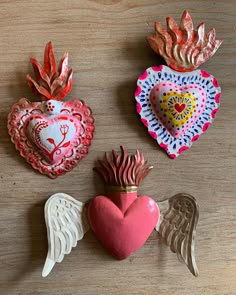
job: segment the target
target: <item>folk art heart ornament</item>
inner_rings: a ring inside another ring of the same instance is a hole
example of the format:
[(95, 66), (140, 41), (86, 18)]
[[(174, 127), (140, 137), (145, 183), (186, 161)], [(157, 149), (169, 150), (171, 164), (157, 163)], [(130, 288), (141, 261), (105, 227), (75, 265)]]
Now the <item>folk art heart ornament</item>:
[(82, 239), (87, 231), (91, 228), (96, 237), (109, 252), (117, 259), (121, 260), (127, 258), (144, 245), (147, 240), (154, 229), (158, 232), (160, 237), (165, 241), (172, 251), (176, 253), (181, 262), (184, 262), (194, 276), (198, 276), (198, 271), (195, 259), (195, 240), (196, 228), (198, 220), (199, 210), (195, 198), (187, 194), (181, 193), (163, 201), (158, 202), (146, 195), (139, 196), (137, 192), (140, 184), (148, 174), (152, 168), (148, 166), (142, 154), (137, 150), (134, 155), (128, 155), (125, 149), (121, 146), (121, 155), (112, 150), (112, 157), (107, 153), (105, 153), (105, 161), (99, 160), (99, 166), (94, 168), (104, 181), (106, 189), (106, 194), (97, 196), (85, 204), (64, 193), (57, 193), (51, 196), (46, 203), (44, 211), (48, 237), (48, 252), (42, 274), (44, 278), (50, 273), (56, 262), (62, 262), (65, 255), (70, 253), (73, 247), (76, 247), (78, 241)]
[(30, 75), (27, 75), (28, 84), (34, 93), (38, 95), (42, 100), (42, 102), (31, 102), (25, 98), (23, 98), (12, 106), (11, 111), (8, 116), (8, 130), (12, 141), (19, 152), (34, 169), (53, 178), (72, 170), (87, 153), (93, 137), (94, 127), (94, 121), (91, 110), (82, 100), (76, 99), (69, 101), (62, 102), (61, 100), (69, 93), (72, 87), (72, 69), (68, 70), (68, 54), (64, 53), (57, 70), (55, 58), (51, 42), (46, 45), (44, 57), (44, 67), (35, 59), (31, 57), (31, 61), (36, 77), (36, 81), (32, 79)]
[(214, 28), (205, 35), (205, 26), (203, 22), (195, 29), (190, 15), (186, 10), (183, 14), (179, 27), (171, 17), (167, 17), (167, 29), (163, 28), (159, 22), (155, 22), (155, 35), (148, 36), (147, 40), (153, 50), (158, 54), (164, 58), (168, 66), (162, 65), (151, 67), (145, 70), (143, 74), (139, 76), (137, 83), (137, 88), (135, 94), (137, 112), (139, 113), (142, 123), (146, 126), (151, 137), (156, 140), (160, 147), (164, 149), (170, 157), (174, 159), (184, 151), (190, 148), (193, 143), (199, 138), (202, 133), (206, 132), (208, 127), (212, 123), (219, 108), (220, 101), (221, 89), (215, 77), (203, 70), (197, 69), (200, 65), (212, 57), (222, 42), (222, 40), (216, 40)]

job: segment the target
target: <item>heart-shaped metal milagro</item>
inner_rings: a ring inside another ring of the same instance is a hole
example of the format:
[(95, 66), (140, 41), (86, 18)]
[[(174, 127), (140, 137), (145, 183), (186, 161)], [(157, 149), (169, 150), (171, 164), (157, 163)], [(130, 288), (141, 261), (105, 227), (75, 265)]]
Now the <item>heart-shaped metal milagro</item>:
[[(86, 154), (91, 143), (94, 127), (93, 118), (90, 110), (85, 103), (77, 99), (66, 102), (60, 102), (52, 100), (45, 102), (30, 102), (24, 98), (12, 106), (12, 110), (8, 117), (8, 129), (12, 139), (20, 153), (35, 169), (48, 176), (54, 178), (67, 172), (73, 169)], [(51, 109), (48, 109), (48, 104), (51, 104)]]
[(137, 103), (136, 107), (143, 123), (148, 129), (149, 133), (168, 154), (171, 158), (175, 158), (185, 150), (191, 147), (192, 143), (197, 140), (202, 133), (205, 132), (214, 119), (219, 107), (221, 90), (215, 77), (202, 70), (196, 70), (192, 72), (181, 73), (173, 70), (166, 66), (161, 66), (148, 68), (139, 78), (137, 82), (137, 88), (135, 95)]
[(78, 99), (67, 102), (60, 102), (70, 91), (72, 87), (72, 70), (68, 70), (68, 55), (66, 52), (61, 60), (57, 69), (54, 55), (51, 43), (48, 43), (45, 48), (44, 67), (34, 58), (31, 59), (35, 73), (36, 81), (27, 75), (28, 84), (32, 88), (33, 92), (40, 96), (43, 102), (31, 102), (24, 98), (12, 106), (11, 111), (8, 116), (8, 130), (12, 141), (21, 154), (35, 169), (48, 176), (54, 178), (67, 172), (73, 169), (87, 153), (93, 137), (94, 127), (94, 121), (91, 110), (84, 102)]
[(212, 57), (222, 43), (222, 40), (217, 40), (214, 28), (205, 34), (205, 24), (203, 23), (194, 28), (192, 20), (188, 11), (184, 11), (179, 25), (170, 17), (166, 18), (167, 29), (163, 27), (159, 21), (155, 22), (155, 33), (147, 37), (147, 41), (151, 47), (158, 55), (162, 56), (169, 67), (163, 65), (151, 67), (145, 70), (143, 74), (139, 76), (135, 96), (137, 103), (137, 112), (140, 114), (141, 120), (148, 129), (149, 133), (168, 154), (171, 158), (175, 158), (184, 151), (190, 148), (193, 142), (197, 140), (202, 133), (206, 131), (208, 127), (212, 122), (219, 107), (219, 102), (221, 90), (215, 77), (202, 70), (196, 70), (199, 66)]

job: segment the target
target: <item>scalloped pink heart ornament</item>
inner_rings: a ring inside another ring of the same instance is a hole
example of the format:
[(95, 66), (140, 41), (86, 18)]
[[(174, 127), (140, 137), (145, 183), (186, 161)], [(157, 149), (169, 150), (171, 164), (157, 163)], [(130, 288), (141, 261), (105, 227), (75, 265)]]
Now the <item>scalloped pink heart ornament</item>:
[[(8, 129), (12, 142), (15, 143), (16, 148), (25, 159), (29, 163), (37, 170), (43, 174), (47, 174), (49, 177), (54, 178), (67, 172), (72, 170), (87, 153), (93, 137), (94, 127), (94, 122), (91, 111), (83, 101), (77, 99), (67, 102), (60, 102), (53, 100), (45, 102), (30, 102), (23, 97), (18, 103), (14, 104), (8, 117)], [(53, 110), (48, 110), (48, 103), (52, 107), (54, 106)]]
[(44, 59), (44, 67), (34, 58), (31, 59), (36, 78), (36, 82), (27, 74), (28, 83), (34, 93), (41, 97), (43, 102), (31, 102), (24, 98), (12, 106), (11, 111), (8, 116), (8, 131), (14, 144), (21, 154), (32, 167), (42, 173), (47, 175), (52, 178), (62, 175), (76, 167), (77, 165), (87, 153), (93, 137), (94, 127), (94, 121), (91, 109), (82, 101), (78, 99), (67, 102), (60, 102), (70, 91), (72, 87), (72, 69), (68, 70), (68, 54), (65, 53), (59, 63), (58, 68), (56, 68), (56, 63), (51, 42), (46, 45)]

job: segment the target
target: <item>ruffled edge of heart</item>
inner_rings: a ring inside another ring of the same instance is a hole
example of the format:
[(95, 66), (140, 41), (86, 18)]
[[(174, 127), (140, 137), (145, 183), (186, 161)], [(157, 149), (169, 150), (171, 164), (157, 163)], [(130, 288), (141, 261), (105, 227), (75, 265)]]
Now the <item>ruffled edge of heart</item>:
[(46, 162), (39, 152), (35, 149), (35, 145), (30, 141), (24, 132), (24, 124), (21, 119), (23, 117), (28, 116), (29, 112), (37, 110), (42, 113), (43, 112), (36, 108), (42, 103), (40, 102), (31, 102), (25, 98), (22, 98), (11, 107), (11, 111), (8, 115), (8, 132), (11, 138), (11, 140), (15, 145), (16, 149), (19, 151), (21, 156), (25, 158), (28, 163), (32, 165), (32, 167), (41, 173), (47, 175), (51, 178), (55, 178), (68, 172), (78, 165), (78, 164), (85, 156), (88, 152), (93, 136), (95, 128), (94, 125), (94, 120), (91, 109), (86, 105), (84, 101), (75, 98), (73, 101), (64, 102), (64, 112), (66, 109), (68, 115), (73, 106), (73, 113), (70, 115), (76, 115), (76, 118), (80, 121), (81, 127), (81, 132), (79, 137), (70, 153), (66, 154), (59, 164), (50, 164)]
[[(172, 70), (166, 66), (163, 65), (155, 67), (151, 67), (145, 70), (143, 74), (140, 75), (137, 81), (137, 87), (135, 93), (136, 105), (136, 109), (140, 117), (142, 122), (148, 130), (148, 132), (153, 139), (156, 140), (160, 147), (164, 149), (170, 158), (174, 159), (184, 151), (190, 148), (195, 141), (199, 138), (201, 134), (205, 132), (211, 123), (212, 123), (219, 108), (220, 102), (221, 89), (215, 77), (203, 70), (196, 70), (192, 72), (182, 73)], [(196, 121), (185, 134), (178, 138), (174, 138), (166, 129), (160, 121), (152, 108), (150, 98), (150, 93), (154, 86), (161, 81), (170, 81), (180, 86), (191, 84), (191, 82), (200, 86), (206, 91), (207, 99), (203, 112)]]

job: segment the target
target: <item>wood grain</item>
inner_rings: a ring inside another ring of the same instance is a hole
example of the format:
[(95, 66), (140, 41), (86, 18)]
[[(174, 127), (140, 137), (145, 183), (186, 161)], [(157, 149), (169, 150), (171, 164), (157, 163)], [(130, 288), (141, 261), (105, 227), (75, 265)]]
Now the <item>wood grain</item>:
[[(101, 294), (187, 295), (191, 294), (224, 295), (236, 294), (236, 148), (236, 122), (234, 113), (236, 108), (235, 90), (236, 60), (236, 0), (215, 1), (201, 0), (197, 1), (169, 0), (164, 1), (150, 0), (102, 0), (98, 1), (78, 0), (9, 1), (0, 1), (0, 57), (1, 71), (0, 90), (1, 96), (0, 119), (0, 178), (1, 182), (0, 229), (0, 294), (9, 295), (50, 294), (54, 295)], [(195, 279), (158, 238), (154, 231), (145, 246), (125, 261), (116, 261), (105, 251), (90, 232), (80, 244), (62, 263), (57, 265), (51, 275), (45, 279), (40, 276), (47, 250), (46, 231), (43, 214), (43, 207), (48, 197), (57, 192), (67, 193), (84, 202), (103, 191), (102, 185), (91, 169), (105, 150), (118, 149), (121, 143), (132, 153), (137, 147), (155, 167), (140, 188), (140, 193), (145, 193), (159, 200), (183, 191), (195, 196), (200, 206), (200, 217), (197, 233), (196, 253), (200, 274), (199, 278)], [(188, 9), (196, 26), (203, 20), (207, 28), (216, 27), (218, 39), (225, 39), (217, 53), (212, 59), (201, 67), (218, 78), (223, 91), (221, 108), (214, 123), (193, 147), (175, 160), (170, 160), (166, 155), (148, 135), (136, 114), (133, 94), (138, 76), (146, 67), (164, 62), (148, 47), (144, 37), (153, 32), (153, 23), (157, 20), (164, 24), (167, 15), (179, 20), (184, 9)], [(35, 171), (21, 158), (10, 141), (6, 127), (7, 115), (11, 105), (23, 96), (36, 101), (26, 84), (25, 74), (33, 72), (28, 59), (33, 56), (42, 61), (44, 46), (50, 39), (53, 43), (58, 60), (65, 51), (69, 51), (69, 62), (74, 71), (74, 87), (67, 99), (78, 97), (84, 99), (93, 110), (96, 122), (96, 132), (89, 155), (70, 173), (55, 180), (51, 180)]]

